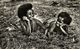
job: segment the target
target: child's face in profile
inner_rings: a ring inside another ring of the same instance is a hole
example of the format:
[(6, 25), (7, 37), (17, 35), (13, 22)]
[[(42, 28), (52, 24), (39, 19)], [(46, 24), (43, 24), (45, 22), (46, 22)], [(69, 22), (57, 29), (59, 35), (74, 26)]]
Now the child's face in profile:
[(32, 10), (28, 10), (27, 13), (28, 17), (30, 18), (34, 16), (34, 14)]
[(64, 18), (62, 17), (60, 17), (58, 18), (61, 23), (63, 23)]

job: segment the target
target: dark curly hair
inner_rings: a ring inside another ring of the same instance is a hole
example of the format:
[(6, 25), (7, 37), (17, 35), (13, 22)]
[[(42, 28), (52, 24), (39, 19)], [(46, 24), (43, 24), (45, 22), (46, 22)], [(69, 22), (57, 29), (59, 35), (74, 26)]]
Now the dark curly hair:
[(59, 21), (59, 17), (60, 17), (64, 18), (63, 22), (68, 25), (70, 25), (70, 24), (72, 20), (72, 18), (70, 16), (67, 12), (63, 12), (59, 13), (57, 21), (61, 22)]
[(29, 9), (32, 9), (32, 4), (31, 3), (27, 3), (22, 5), (18, 8), (17, 14), (20, 19), (23, 20), (22, 17), (24, 16), (28, 16), (26, 14)]

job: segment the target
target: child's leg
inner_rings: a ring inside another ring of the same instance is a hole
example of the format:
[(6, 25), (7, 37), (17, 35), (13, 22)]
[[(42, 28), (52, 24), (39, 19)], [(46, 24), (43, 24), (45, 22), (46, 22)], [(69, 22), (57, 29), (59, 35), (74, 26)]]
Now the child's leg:
[(45, 35), (48, 37), (49, 37), (49, 33), (47, 28), (45, 31)]

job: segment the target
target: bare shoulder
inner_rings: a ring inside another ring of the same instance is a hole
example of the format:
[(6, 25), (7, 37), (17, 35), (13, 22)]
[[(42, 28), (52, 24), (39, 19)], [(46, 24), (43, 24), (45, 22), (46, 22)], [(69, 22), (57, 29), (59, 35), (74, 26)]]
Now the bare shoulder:
[(33, 18), (33, 22), (34, 21), (38, 23), (43, 23), (41, 21), (35, 18)]

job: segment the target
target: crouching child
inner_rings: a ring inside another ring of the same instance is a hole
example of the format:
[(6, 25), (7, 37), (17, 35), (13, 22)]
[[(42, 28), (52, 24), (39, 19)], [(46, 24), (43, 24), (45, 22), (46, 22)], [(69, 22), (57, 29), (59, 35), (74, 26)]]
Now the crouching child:
[(72, 22), (72, 18), (70, 16), (67, 12), (62, 12), (60, 13), (59, 13), (57, 17), (57, 21), (53, 21), (50, 23), (49, 24), (48, 28), (46, 29), (47, 31), (45, 33), (47, 37), (50, 37), (50, 34), (53, 33), (53, 35), (55, 31), (57, 34), (58, 34), (69, 37), (69, 39), (71, 35), (73, 37), (71, 37), (75, 42), (75, 38), (76, 39), (74, 34), (76, 33), (72, 33), (75, 31), (71, 32), (73, 30), (69, 30), (70, 28), (70, 23)]

